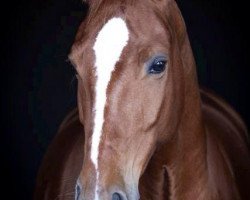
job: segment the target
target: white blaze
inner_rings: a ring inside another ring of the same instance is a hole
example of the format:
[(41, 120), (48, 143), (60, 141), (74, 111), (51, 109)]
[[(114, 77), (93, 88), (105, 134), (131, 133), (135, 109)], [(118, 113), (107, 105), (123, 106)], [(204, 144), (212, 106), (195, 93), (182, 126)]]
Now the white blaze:
[(98, 170), (98, 161), (99, 145), (101, 138), (104, 121), (104, 112), (107, 96), (106, 98), (107, 88), (109, 83), (111, 79), (112, 72), (114, 71), (116, 63), (119, 61), (122, 52), (124, 48), (127, 44), (129, 38), (129, 34), (128, 29), (124, 20), (120, 18), (112, 18), (104, 25), (98, 34), (93, 48), (94, 49), (96, 61), (95, 60), (96, 76), (97, 80), (95, 88), (95, 99), (94, 110), (95, 114), (94, 121), (94, 126), (92, 138), (91, 155), (91, 159), (96, 169), (97, 173), (96, 187), (95, 194), (95, 200), (99, 199), (97, 194), (98, 188), (99, 171)]

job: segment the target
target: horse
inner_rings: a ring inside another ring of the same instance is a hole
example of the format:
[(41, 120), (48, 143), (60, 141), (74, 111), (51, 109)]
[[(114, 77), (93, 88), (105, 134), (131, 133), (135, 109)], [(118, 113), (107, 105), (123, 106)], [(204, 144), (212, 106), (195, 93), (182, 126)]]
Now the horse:
[(199, 87), (196, 72), (196, 68), (184, 20), (176, 2), (172, 0), (88, 0), (89, 10), (87, 16), (80, 26), (70, 52), (69, 58), (76, 70), (78, 82), (77, 108), (70, 113), (61, 124), (57, 134), (47, 150), (38, 174), (34, 199), (117, 200), (223, 200), (250, 199), (248, 190), (250, 183), (250, 160), (247, 129), (241, 117), (222, 99), (212, 92)]

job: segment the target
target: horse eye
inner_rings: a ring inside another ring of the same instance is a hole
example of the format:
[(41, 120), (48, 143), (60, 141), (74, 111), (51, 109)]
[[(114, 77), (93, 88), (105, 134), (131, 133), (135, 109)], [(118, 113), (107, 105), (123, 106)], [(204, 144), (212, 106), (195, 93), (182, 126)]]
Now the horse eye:
[(167, 61), (165, 57), (159, 57), (157, 58), (156, 58), (149, 64), (148, 71), (149, 74), (158, 74), (162, 73), (165, 69), (166, 67)]

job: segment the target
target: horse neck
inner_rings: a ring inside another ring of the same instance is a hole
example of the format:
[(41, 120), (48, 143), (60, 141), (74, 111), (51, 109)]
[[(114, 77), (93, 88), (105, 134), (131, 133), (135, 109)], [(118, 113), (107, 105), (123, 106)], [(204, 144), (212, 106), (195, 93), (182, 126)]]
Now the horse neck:
[[(179, 126), (174, 139), (165, 145), (168, 153), (168, 158), (165, 164), (167, 171), (169, 175), (171, 192), (170, 193), (173, 199), (202, 199), (207, 196), (208, 180), (207, 161), (206, 157), (207, 149), (206, 138), (206, 134), (202, 118), (200, 96), (197, 83), (196, 76), (195, 67), (188, 73), (190, 73), (185, 79), (185, 101), (182, 115)], [(194, 66), (194, 63), (191, 64)]]
[[(198, 93), (193, 97), (186, 97), (186, 102), (183, 115), (178, 129), (176, 133), (176, 137), (171, 141), (165, 144), (160, 155), (167, 155), (167, 159), (163, 163), (168, 174), (170, 200), (183, 199), (196, 199), (203, 200), (228, 199), (226, 200), (240, 199), (237, 187), (236, 186), (231, 164), (220, 141), (207, 131), (202, 116), (199, 94)], [(193, 105), (189, 104), (193, 101)]]

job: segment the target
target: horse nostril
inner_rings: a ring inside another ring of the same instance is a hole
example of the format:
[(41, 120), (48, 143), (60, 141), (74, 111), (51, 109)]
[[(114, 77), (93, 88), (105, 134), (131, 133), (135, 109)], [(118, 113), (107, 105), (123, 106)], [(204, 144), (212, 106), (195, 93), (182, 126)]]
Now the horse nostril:
[(118, 193), (114, 193), (112, 196), (112, 200), (124, 200), (120, 194)]

